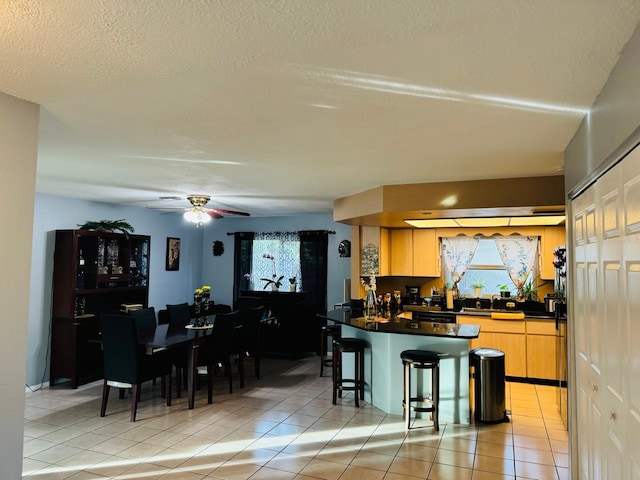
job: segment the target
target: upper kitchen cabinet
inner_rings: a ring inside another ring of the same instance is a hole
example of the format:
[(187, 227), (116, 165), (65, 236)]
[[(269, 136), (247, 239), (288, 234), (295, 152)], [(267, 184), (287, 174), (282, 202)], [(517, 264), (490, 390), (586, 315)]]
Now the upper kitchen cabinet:
[(435, 229), (421, 229), (417, 230), (413, 230), (413, 276), (436, 277), (440, 277), (441, 273), (441, 260), (439, 239)]
[(440, 259), (439, 244), (435, 229), (390, 229), (378, 227), (370, 227), (362, 226), (360, 230), (361, 251), (360, 260), (360, 276), (368, 276), (372, 274), (379, 276), (407, 276), (440, 277)]
[(556, 247), (566, 245), (566, 234), (564, 225), (559, 227), (544, 227), (541, 237), (540, 268), (540, 278), (543, 280), (554, 280), (555, 270), (553, 264), (554, 257), (553, 253)]
[(392, 229), (390, 232), (390, 245), (391, 249), (390, 258), (391, 265), (390, 270), (390, 275), (399, 276), (440, 277), (440, 255), (438, 241), (435, 229)]

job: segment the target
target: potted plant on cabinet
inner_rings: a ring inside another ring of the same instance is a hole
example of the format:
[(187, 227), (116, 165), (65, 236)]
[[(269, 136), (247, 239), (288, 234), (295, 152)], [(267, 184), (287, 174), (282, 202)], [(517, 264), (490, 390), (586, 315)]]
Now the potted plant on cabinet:
[(290, 290), (291, 292), (295, 292), (296, 290), (296, 276), (295, 276), (288, 278), (290, 285)]
[(135, 231), (133, 226), (124, 219), (120, 219), (118, 220), (110, 220), (88, 221), (81, 225), (78, 224), (79, 229), (84, 230), (91, 230), (105, 232), (121, 231), (128, 240), (130, 234)]
[(525, 299), (523, 300), (536, 301), (537, 303), (538, 299), (537, 286), (533, 284), (533, 280), (529, 280), (521, 289), (521, 296)]
[(509, 288), (507, 284), (498, 284), (497, 286), (500, 292), (501, 299), (502, 298), (510, 298), (510, 292)]
[(474, 297), (476, 298), (480, 298), (482, 290), (485, 286), (484, 280), (480, 279), (473, 279), (471, 286), (474, 290)]

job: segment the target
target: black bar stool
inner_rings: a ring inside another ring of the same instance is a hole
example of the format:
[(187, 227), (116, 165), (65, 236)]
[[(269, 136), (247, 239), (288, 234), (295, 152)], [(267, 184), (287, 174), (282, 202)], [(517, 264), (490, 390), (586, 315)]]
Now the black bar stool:
[[(332, 364), (333, 380), (333, 404), (335, 405), (337, 401), (337, 396), (342, 398), (342, 391), (354, 391), (355, 402), (355, 406), (359, 407), (359, 400), (364, 400), (364, 352), (367, 345), (366, 341), (355, 338), (342, 337), (333, 339), (333, 360)], [(342, 355), (346, 353), (355, 353), (354, 374), (354, 379), (345, 379), (342, 375)]]
[(332, 366), (333, 359), (327, 357), (327, 343), (328, 337), (332, 337), (332, 339), (339, 339), (341, 336), (341, 326), (337, 324), (323, 326), (321, 330), (320, 349), (320, 376), (323, 377), (323, 370), (325, 366), (330, 367)]
[[(439, 407), (439, 364), (440, 358), (447, 355), (432, 351), (424, 350), (404, 350), (400, 355), (403, 363), (404, 375), (403, 414), (405, 421), (406, 429), (410, 429), (411, 417), (411, 411), (418, 412), (431, 412), (435, 431), (439, 431), (439, 423), (438, 419)], [(411, 397), (411, 368), (420, 369), (427, 369), (431, 370), (431, 399), (424, 397), (422, 393), (417, 392), (415, 397)]]

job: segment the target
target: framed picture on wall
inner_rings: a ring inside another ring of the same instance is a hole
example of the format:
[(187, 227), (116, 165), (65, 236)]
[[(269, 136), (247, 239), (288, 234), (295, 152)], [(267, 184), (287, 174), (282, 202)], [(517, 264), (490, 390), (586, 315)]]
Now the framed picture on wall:
[(166, 271), (179, 271), (180, 251), (180, 239), (178, 238), (167, 237), (166, 258)]

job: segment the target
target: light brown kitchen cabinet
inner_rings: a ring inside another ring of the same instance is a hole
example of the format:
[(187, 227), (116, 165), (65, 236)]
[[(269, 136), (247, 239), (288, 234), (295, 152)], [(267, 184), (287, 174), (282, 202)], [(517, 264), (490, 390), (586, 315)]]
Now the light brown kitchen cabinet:
[(397, 276), (440, 277), (440, 252), (435, 229), (389, 229), (390, 259), (390, 275)]
[(413, 262), (414, 254), (414, 248), (413, 231), (410, 229), (392, 229), (390, 232), (390, 244), (391, 250), (390, 254), (391, 268), (391, 275), (398, 276), (414, 276), (414, 266)]
[(556, 355), (556, 339), (555, 323), (552, 319), (542, 320), (526, 318), (522, 320), (496, 320), (486, 316), (457, 315), (457, 323), (481, 325), (479, 338), (470, 341), (470, 348), (484, 347), (497, 349), (505, 352), (505, 374), (509, 376), (535, 379), (554, 380), (558, 378)]
[(527, 377), (529, 378), (558, 380), (556, 350), (556, 346), (557, 340), (555, 326), (555, 322), (548, 320), (544, 320), (526, 319), (527, 355)]
[(554, 280), (555, 270), (553, 264), (554, 257), (553, 253), (556, 247), (561, 246), (566, 244), (566, 236), (565, 227), (544, 227), (541, 238), (540, 267), (540, 279), (545, 280)]
[(526, 356), (526, 339), (525, 335), (526, 329), (524, 320), (495, 320), (488, 317), (479, 316), (457, 315), (457, 323), (464, 324), (471, 324), (480, 325), (480, 336), (476, 339), (470, 340), (470, 348), (478, 348), (482, 347), (498, 349), (505, 353), (505, 375), (515, 377), (526, 377), (527, 373)]
[(436, 277), (440, 277), (441, 273), (440, 254), (440, 247), (437, 235), (435, 229), (415, 229), (413, 232), (413, 276)]

